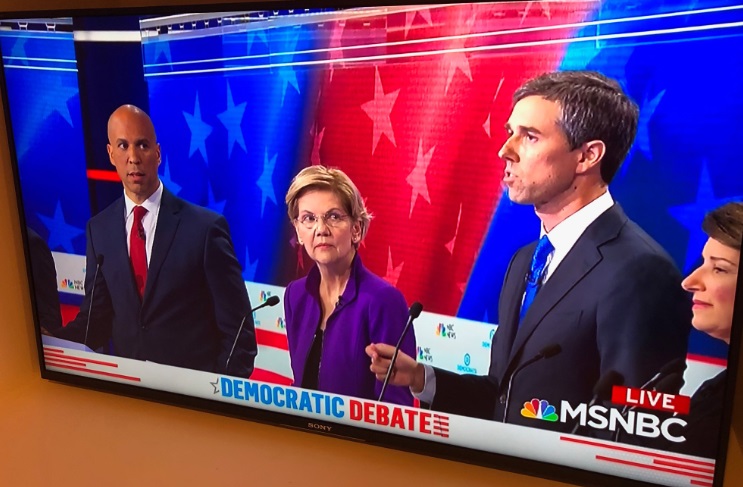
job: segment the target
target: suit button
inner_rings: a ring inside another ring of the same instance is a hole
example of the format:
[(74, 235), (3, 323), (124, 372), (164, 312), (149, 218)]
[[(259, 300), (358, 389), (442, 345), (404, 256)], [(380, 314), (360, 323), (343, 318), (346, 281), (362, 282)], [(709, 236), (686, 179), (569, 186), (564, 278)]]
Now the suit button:
[(144, 325), (142, 325), (141, 328), (144, 332), (145, 331), (147, 330), (147, 327)]
[(501, 404), (505, 404), (506, 402), (506, 394), (501, 394), (499, 398), (500, 405)]

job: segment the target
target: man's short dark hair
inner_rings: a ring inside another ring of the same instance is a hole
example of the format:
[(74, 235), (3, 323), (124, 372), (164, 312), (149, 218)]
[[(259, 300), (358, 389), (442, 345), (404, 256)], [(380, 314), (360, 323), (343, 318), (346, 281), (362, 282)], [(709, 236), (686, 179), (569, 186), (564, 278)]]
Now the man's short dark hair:
[(590, 71), (561, 71), (544, 74), (528, 81), (513, 94), (513, 104), (529, 96), (539, 96), (547, 100), (557, 102), (561, 110), (561, 118), (558, 123), (566, 135), (572, 151), (591, 140), (602, 140), (607, 148), (600, 166), (603, 182), (610, 183), (628, 153), (636, 134), (639, 115), (639, 108), (624, 92), (617, 82), (599, 73)]

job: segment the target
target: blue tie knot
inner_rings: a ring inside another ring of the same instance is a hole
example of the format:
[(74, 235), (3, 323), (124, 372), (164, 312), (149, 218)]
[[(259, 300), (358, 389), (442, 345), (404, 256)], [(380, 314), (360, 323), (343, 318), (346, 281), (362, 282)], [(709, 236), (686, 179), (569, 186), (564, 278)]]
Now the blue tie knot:
[(522, 321), (528, 309), (531, 305), (541, 285), (547, 265), (548, 258), (554, 250), (553, 246), (546, 235), (539, 240), (534, 252), (529, 272), (526, 278), (526, 287), (519, 318), (519, 323)]
[(555, 249), (545, 234), (538, 242), (533, 255), (527, 283), (531, 285), (540, 285), (545, 271), (548, 258)]

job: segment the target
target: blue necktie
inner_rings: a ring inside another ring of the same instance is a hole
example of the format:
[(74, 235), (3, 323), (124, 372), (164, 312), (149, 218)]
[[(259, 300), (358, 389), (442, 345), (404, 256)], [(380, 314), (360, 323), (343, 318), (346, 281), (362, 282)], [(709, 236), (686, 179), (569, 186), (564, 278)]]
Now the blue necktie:
[(519, 326), (528, 310), (541, 286), (546, 268), (547, 261), (549, 256), (554, 250), (553, 246), (546, 235), (539, 240), (533, 255), (530, 269), (526, 281), (526, 286), (525, 293), (520, 313)]

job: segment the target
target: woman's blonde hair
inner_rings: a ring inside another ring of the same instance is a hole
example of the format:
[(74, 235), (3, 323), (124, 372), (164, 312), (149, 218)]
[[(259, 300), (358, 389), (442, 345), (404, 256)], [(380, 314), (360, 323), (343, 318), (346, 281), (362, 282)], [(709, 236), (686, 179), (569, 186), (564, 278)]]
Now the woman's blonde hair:
[(331, 191), (339, 197), (344, 210), (351, 218), (353, 222), (359, 222), (361, 227), (361, 237), (355, 246), (366, 236), (372, 216), (367, 210), (358, 189), (348, 176), (342, 170), (335, 168), (330, 168), (320, 165), (314, 165), (305, 168), (298, 173), (291, 182), (285, 198), (289, 219), (293, 222), (298, 218), (298, 201), (306, 193), (313, 190), (320, 190)]

